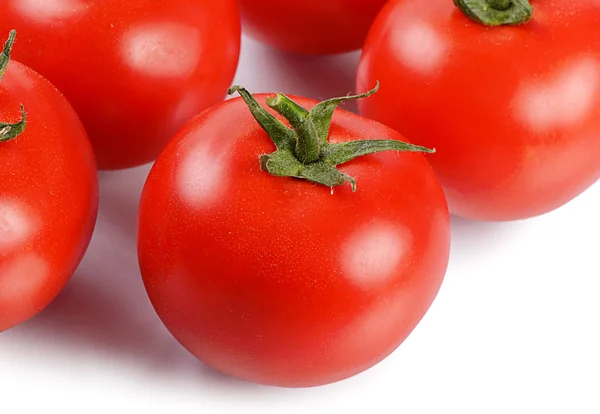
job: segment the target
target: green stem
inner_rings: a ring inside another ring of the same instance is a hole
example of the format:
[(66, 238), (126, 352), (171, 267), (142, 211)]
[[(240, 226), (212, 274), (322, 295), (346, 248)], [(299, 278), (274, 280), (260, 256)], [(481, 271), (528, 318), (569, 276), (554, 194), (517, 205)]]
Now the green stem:
[(21, 105), (21, 120), (17, 123), (0, 123), (0, 143), (9, 141), (15, 138), (21, 134), (25, 129), (27, 122), (27, 116), (23, 105)]
[(299, 105), (283, 94), (279, 93), (274, 97), (266, 97), (266, 104), (287, 119), (291, 126), (295, 129), (301, 128), (309, 113), (306, 109)]
[(0, 81), (5, 73), (10, 60), (10, 56), (16, 37), (16, 30), (10, 30), (9, 37), (5, 44), (4, 48), (0, 54)]
[(501, 11), (509, 9), (512, 4), (512, 0), (487, 0), (489, 5), (492, 9)]
[(386, 151), (420, 152), (429, 153), (435, 153), (435, 149), (431, 149), (406, 143), (401, 141), (380, 139), (374, 139), (372, 140), (360, 140), (343, 143), (331, 144), (324, 150), (323, 157), (335, 165), (343, 164), (354, 159), (366, 155)]
[(295, 148), (295, 154), (300, 161), (304, 164), (309, 164), (318, 160), (320, 155), (321, 147), (316, 128), (309, 118), (309, 112), (286, 96), (282, 94), (278, 94), (273, 98), (266, 98), (266, 104), (287, 119), (296, 132), (297, 136)]
[(274, 142), (277, 147), (283, 146), (287, 143), (295, 141), (295, 133), (278, 120), (266, 110), (260, 106), (248, 91), (244, 88), (236, 85), (232, 87), (227, 91), (230, 96), (236, 92), (239, 93), (249, 107), (253, 116)]
[(466, 15), (473, 20), (487, 26), (512, 25), (519, 25), (527, 23), (531, 20), (533, 12), (533, 8), (528, 0), (454, 0), (455, 5)]
[(359, 95), (352, 95), (326, 100), (321, 102), (312, 108), (309, 114), (309, 116), (314, 122), (322, 143), (326, 143), (328, 139), (330, 126), (333, 114), (336, 108), (343, 103), (347, 101), (362, 99), (368, 98), (379, 90), (380, 84), (378, 80), (375, 87), (371, 90)]
[[(6, 123), (0, 122), (0, 143), (9, 141), (22, 134), (26, 127), (27, 121), (27, 117), (24, 106), (21, 104), (21, 120), (16, 123)], [(10, 57), (16, 37), (16, 31), (11, 29), (9, 36), (1, 53), (0, 54), (0, 82), (2, 79), (10, 61)]]
[(270, 154), (260, 155), (260, 166), (262, 170), (275, 176), (299, 178), (331, 187), (350, 183), (353, 191), (356, 191), (356, 180), (340, 171), (336, 167), (355, 158), (369, 154), (385, 151), (435, 152), (430, 149), (395, 140), (386, 140), (380, 139), (352, 141), (335, 144), (328, 143), (329, 130), (334, 111), (339, 104), (347, 100), (365, 98), (376, 92), (380, 86), (378, 82), (374, 89), (364, 94), (337, 98), (321, 102), (308, 111), (281, 93), (266, 99), (266, 104), (284, 117), (292, 127), (291, 130), (280, 121), (259, 105), (252, 95), (245, 89), (237, 86), (230, 89), (229, 94), (238, 92), (246, 103), (254, 117), (276, 145), (277, 150)]
[(358, 95), (351, 95), (343, 97), (331, 99), (321, 102), (308, 111), (281, 93), (276, 95), (276, 97), (266, 99), (266, 104), (276, 111), (290, 122), (297, 134), (296, 155), (301, 162), (305, 164), (309, 164), (318, 160), (320, 156), (323, 146), (327, 145), (331, 120), (335, 109), (341, 104), (346, 101), (366, 98), (377, 92), (379, 88), (379, 83), (378, 81), (374, 89), (365, 93)]

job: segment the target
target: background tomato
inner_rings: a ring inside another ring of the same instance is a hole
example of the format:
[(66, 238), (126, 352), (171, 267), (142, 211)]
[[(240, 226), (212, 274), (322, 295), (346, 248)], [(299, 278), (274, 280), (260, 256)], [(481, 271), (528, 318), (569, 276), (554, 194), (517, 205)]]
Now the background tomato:
[(368, 90), (376, 79), (381, 81), (382, 91), (370, 99), (359, 103), (361, 112), (396, 129), (418, 144), (437, 148), (438, 152), (431, 161), (445, 189), (451, 211), (463, 217), (487, 220), (506, 220), (526, 218), (556, 209), (585, 190), (600, 177), (600, 15), (600, 2), (593, 0), (566, 0), (559, 2), (535, 1), (532, 21), (523, 25), (488, 28), (471, 20), (448, 0), (394, 0), (384, 9), (374, 25), (365, 46), (358, 76), (358, 90)]
[(34, 316), (50, 303), (61, 290), (76, 269), (90, 241), (96, 218), (98, 203), (97, 177), (92, 149), (82, 126), (73, 110), (62, 95), (43, 77), (18, 62), (12, 60), (0, 82), (0, 123), (19, 122), (19, 106), (23, 104), (27, 114), (26, 128), (22, 134), (8, 142), (0, 142), (0, 331), (6, 330)]
[(187, 120), (199, 112), (223, 99), (236, 71), (240, 42), (240, 24), (235, 0), (172, 0), (165, 2), (150, 0), (125, 1), (119, 0), (88, 1), (62, 0), (0, 0), (3, 17), (0, 23), (0, 30), (18, 29), (21, 47), (14, 51), (14, 57), (44, 75), (64, 93), (79, 115), (90, 137), (100, 169), (117, 169), (135, 166), (154, 160), (167, 142)]
[(326, 54), (346, 52), (361, 48), (370, 26), (378, 13), (387, 0), (305, 0), (298, 2), (294, 1), (266, 0), (240, 0), (239, 4), (245, 31), (262, 42), (283, 50), (306, 54)]
[[(252, 117), (244, 101), (234, 98), (196, 117), (171, 142), (153, 166), (141, 199), (138, 243), (140, 265), (147, 292), (160, 318), (180, 343), (201, 360), (220, 371), (247, 380), (282, 386), (311, 386), (340, 380), (369, 368), (393, 351), (407, 336), (429, 308), (439, 288), (448, 263), (449, 245), (449, 218), (443, 191), (422, 154), (389, 152), (363, 156), (339, 168), (357, 179), (357, 191), (353, 193), (350, 185), (330, 188), (294, 178), (273, 177), (259, 168), (259, 155), (274, 151), (271, 140)], [(345, 142), (358, 139), (389, 138), (399, 140), (403, 137), (382, 125), (341, 110), (334, 113), (329, 142)], [(316, 103), (310, 99), (293, 98), (308, 109)], [(264, 106), (266, 95), (257, 95), (257, 100)]]

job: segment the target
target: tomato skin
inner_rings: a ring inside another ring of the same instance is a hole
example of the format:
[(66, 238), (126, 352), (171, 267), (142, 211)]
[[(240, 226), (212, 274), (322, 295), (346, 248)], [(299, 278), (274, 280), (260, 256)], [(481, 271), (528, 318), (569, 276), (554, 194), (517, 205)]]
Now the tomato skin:
[(0, 142), (0, 333), (36, 315), (56, 297), (77, 268), (89, 244), (95, 223), (98, 205), (98, 184), (93, 152), (84, 129), (72, 108), (54, 86), (34, 71), (12, 60), (0, 84), (0, 121), (13, 122), (20, 120), (20, 103), (24, 105), (27, 115), (26, 130), (12, 141)]
[(387, 0), (304, 0), (300, 2), (290, 2), (274, 0), (240, 0), (239, 4), (245, 31), (253, 37), (273, 47), (295, 53), (316, 55), (342, 53), (360, 49), (364, 42), (370, 26), (378, 13)]
[(585, 190), (600, 178), (600, 27), (600, 3), (591, 0), (551, 2), (535, 1), (532, 21), (522, 26), (487, 28), (470, 20), (449, 0), (393, 0), (386, 6), (374, 24), (365, 46), (359, 69), (357, 84), (359, 91), (369, 89), (377, 79), (382, 83), (381, 93), (359, 103), (361, 113), (390, 126), (420, 145), (435, 147), (438, 152), (431, 162), (445, 189), (451, 211), (466, 218), (498, 221), (522, 219), (547, 213), (563, 205)]
[[(219, 371), (245, 380), (278, 386), (295, 387), (322, 385), (354, 375), (381, 361), (405, 339), (426, 312), (437, 293), (447, 267), (449, 251), (449, 215), (442, 190), (423, 154), (390, 152), (362, 157), (339, 167), (342, 171), (357, 178), (357, 193), (352, 193), (350, 185), (334, 189), (297, 179), (276, 177), (259, 170), (259, 155), (274, 151), (274, 145), (252, 117), (243, 100), (236, 98), (219, 105), (195, 118), (172, 140), (153, 167), (144, 188), (140, 206), (138, 245), (140, 266), (147, 292), (157, 313), (175, 338), (196, 357)], [(402, 139), (400, 135), (382, 125), (339, 109), (334, 115), (329, 142), (379, 138)], [(310, 109), (316, 102), (293, 96), (298, 103)], [(266, 94), (254, 96), (264, 107)]]
[(17, 29), (20, 44), (12, 56), (44, 75), (64, 93), (79, 115), (92, 142), (100, 169), (120, 169), (140, 165), (154, 160), (172, 136), (193, 116), (223, 99), (236, 71), (239, 55), (241, 32), (236, 0), (171, 0), (167, 2), (152, 0), (123, 1), (111, 0), (66, 3), (62, 0), (47, 0), (43, 3), (32, 0), (0, 0), (3, 18), (0, 22), (0, 30)]

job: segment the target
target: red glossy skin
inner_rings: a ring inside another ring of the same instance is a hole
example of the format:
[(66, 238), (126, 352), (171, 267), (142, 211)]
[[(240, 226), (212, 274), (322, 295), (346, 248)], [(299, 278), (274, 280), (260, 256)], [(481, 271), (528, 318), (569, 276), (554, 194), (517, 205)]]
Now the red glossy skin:
[(449, 0), (393, 0), (383, 11), (375, 23), (366, 43), (358, 74), (358, 90), (370, 89), (377, 79), (382, 82), (381, 92), (359, 103), (361, 113), (393, 127), (418, 144), (435, 147), (438, 151), (431, 161), (445, 189), (451, 211), (463, 217), (484, 220), (510, 220), (527, 218), (551, 211), (570, 201), (600, 178), (600, 25), (600, 2), (592, 0), (531, 1), (534, 7), (533, 20), (524, 26), (487, 28), (470, 20)]
[(52, 301), (65, 285), (76, 269), (89, 244), (95, 223), (98, 204), (98, 184), (93, 152), (84, 130), (75, 113), (62, 95), (43, 77), (21, 64), (12, 61), (0, 83), (0, 121), (17, 123), (20, 118), (20, 104), (24, 104), (27, 114), (26, 130), (14, 140), (0, 143), (0, 332), (12, 327), (36, 315)]
[(253, 37), (273, 47), (292, 52), (304, 54), (331, 54), (353, 51), (362, 47), (371, 24), (387, 0), (312, 0), (292, 1), (270, 0), (239, 0), (240, 10), (245, 31)]
[(75, 0), (0, 0), (0, 8), (3, 13), (0, 23), (0, 32), (15, 28), (18, 33), (20, 47), (14, 51), (14, 58), (26, 64), (46, 77), (64, 93), (79, 115), (89, 135), (100, 169), (121, 169), (153, 161), (173, 135), (193, 116), (223, 99), (236, 71), (239, 55), (241, 31), (236, 0), (138, 0), (134, 1), (112, 0), (93, 1)]
[[(321, 385), (346, 378), (371, 367), (392, 352), (409, 334), (428, 309), (438, 291), (447, 266), (449, 251), (449, 215), (442, 190), (423, 154), (390, 152), (366, 156), (341, 166), (341, 170), (357, 178), (358, 190), (353, 194), (349, 185), (332, 189), (294, 178), (275, 177), (259, 170), (259, 155), (273, 151), (275, 146), (253, 118), (242, 99), (232, 99), (194, 118), (171, 142), (155, 164), (146, 183), (140, 205), (139, 258), (145, 285), (156, 311), (171, 333), (194, 355), (217, 370), (242, 379), (272, 385), (292, 387)], [(378, 138), (403, 139), (400, 135), (382, 125), (339, 109), (334, 116), (330, 142)], [(309, 109), (316, 102), (302, 98), (293, 98)], [(266, 95), (256, 95), (263, 106)]]

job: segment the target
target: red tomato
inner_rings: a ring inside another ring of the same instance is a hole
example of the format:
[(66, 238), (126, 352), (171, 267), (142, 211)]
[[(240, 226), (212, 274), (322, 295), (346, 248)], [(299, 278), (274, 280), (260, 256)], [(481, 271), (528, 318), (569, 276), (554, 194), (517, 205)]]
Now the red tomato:
[(253, 37), (271, 46), (288, 51), (305, 54), (329, 54), (347, 52), (361, 48), (363, 44), (369, 28), (376, 16), (387, 0), (312, 0), (292, 1), (270, 0), (239, 0), (240, 9), (245, 30)]
[[(434, 300), (447, 266), (449, 251), (449, 215), (443, 192), (423, 154), (388, 152), (368, 155), (343, 164), (341, 171), (357, 178), (356, 193), (350, 185), (333, 188), (298, 179), (271, 175), (259, 169), (259, 155), (273, 151), (273, 143), (253, 118), (243, 100), (233, 98), (194, 118), (170, 143), (154, 165), (144, 189), (140, 207), (138, 248), (142, 274), (148, 294), (160, 318), (181, 344), (202, 361), (220, 371), (242, 379), (279, 386), (313, 386), (337, 381), (365, 370), (386, 357), (407, 337)], [(328, 140), (333, 143), (376, 138), (403, 139), (395, 130), (343, 110), (334, 113)], [(302, 106), (313, 107), (315, 102), (305, 98), (294, 98)], [(255, 95), (261, 105), (268, 95)]]
[(0, 0), (0, 8), (3, 13), (0, 23), (0, 31), (15, 28), (19, 33), (21, 45), (14, 53), (15, 58), (44, 75), (64, 93), (79, 115), (90, 137), (100, 169), (117, 169), (131, 167), (154, 160), (172, 136), (194, 115), (223, 99), (236, 71), (240, 44), (240, 21), (235, 0), (138, 0), (134, 1), (112, 0), (92, 1), (70, 0)]
[[(98, 203), (97, 175), (92, 148), (77, 116), (65, 99), (48, 81), (32, 70), (12, 60), (0, 82), (0, 145), (0, 331), (6, 330), (36, 315), (54, 299), (74, 272), (88, 246), (95, 222)], [(23, 133), (8, 141), (4, 141), (10, 131), (21, 118), (19, 108), (22, 103), (26, 112), (26, 125)]]
[(383, 11), (375, 23), (365, 46), (358, 77), (358, 90), (367, 89), (377, 78), (382, 84), (382, 93), (359, 104), (361, 113), (389, 125), (419, 144), (437, 148), (437, 154), (431, 161), (445, 189), (451, 211), (463, 217), (486, 220), (506, 220), (521, 219), (546, 213), (568, 202), (600, 178), (600, 15), (600, 1), (589, 0), (535, 1), (532, 20), (520, 26), (487, 27), (470, 19), (449, 0), (393, 0)]

